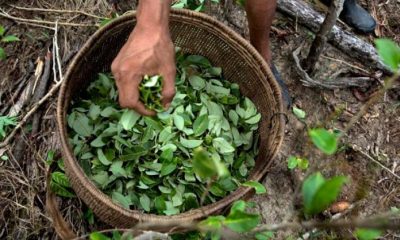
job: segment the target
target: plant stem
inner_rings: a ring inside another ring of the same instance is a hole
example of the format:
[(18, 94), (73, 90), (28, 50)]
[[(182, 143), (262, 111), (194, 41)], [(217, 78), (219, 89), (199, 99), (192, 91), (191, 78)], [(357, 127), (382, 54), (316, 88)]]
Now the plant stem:
[(331, 31), (333, 27), (336, 23), (337, 19), (343, 8), (344, 0), (332, 0), (332, 1), (325, 19), (311, 46), (309, 53), (303, 64), (303, 66), (306, 72), (311, 75), (315, 71), (315, 67), (318, 60), (321, 54), (325, 47), (327, 41), (328, 35)]

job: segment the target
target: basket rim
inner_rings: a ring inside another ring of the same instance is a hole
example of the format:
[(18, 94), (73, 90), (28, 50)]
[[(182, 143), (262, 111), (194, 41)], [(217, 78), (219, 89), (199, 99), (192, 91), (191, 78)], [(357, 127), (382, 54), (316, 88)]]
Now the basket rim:
[[(136, 11), (130, 11), (99, 29), (89, 38), (70, 63), (67, 70), (59, 93), (57, 105), (57, 126), (61, 144), (62, 150), (66, 164), (66, 172), (68, 177), (77, 177), (82, 185), (97, 201), (97, 205), (107, 206), (118, 212), (126, 217), (136, 219), (139, 221), (157, 221), (161, 222), (170, 221), (185, 221), (203, 218), (229, 206), (235, 201), (255, 192), (252, 188), (240, 186), (233, 192), (216, 202), (178, 214), (170, 216), (146, 213), (136, 210), (126, 209), (111, 200), (111, 198), (96, 187), (83, 171), (71, 150), (68, 140), (68, 136), (66, 122), (66, 109), (64, 109), (65, 104), (69, 105), (69, 103), (65, 103), (64, 99), (68, 86), (69, 79), (71, 79), (74, 68), (88, 52), (90, 48), (94, 44), (96, 40), (110, 29), (114, 27), (136, 18)], [(277, 106), (279, 112), (283, 112), (283, 105), (280, 87), (273, 75), (268, 65), (255, 48), (246, 40), (233, 30), (221, 22), (205, 14), (183, 9), (171, 9), (170, 18), (188, 17), (213, 24), (218, 32), (223, 32), (231, 37), (231, 41), (242, 45), (244, 49), (248, 50), (259, 64), (264, 73), (272, 90)], [(270, 163), (272, 163), (278, 152), (283, 141), (284, 135), (284, 120), (282, 114), (278, 114), (277, 134), (274, 139), (276, 143), (276, 149), (270, 157)], [(260, 181), (266, 172), (259, 176), (255, 180)], [(265, 81), (261, 81), (266, 85)]]

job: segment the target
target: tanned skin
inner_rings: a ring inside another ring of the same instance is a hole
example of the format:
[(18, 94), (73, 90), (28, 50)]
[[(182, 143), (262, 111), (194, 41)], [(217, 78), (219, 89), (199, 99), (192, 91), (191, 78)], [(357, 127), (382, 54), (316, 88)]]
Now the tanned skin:
[[(171, 0), (140, 0), (137, 11), (137, 23), (128, 40), (122, 48), (112, 64), (111, 69), (116, 81), (119, 93), (119, 102), (121, 107), (133, 109), (143, 115), (154, 115), (155, 113), (147, 109), (139, 99), (139, 92), (138, 87), (144, 75), (163, 75), (162, 102), (165, 108), (168, 108), (175, 94), (175, 77), (176, 73), (174, 45), (173, 45), (169, 31), (169, 17)], [(251, 43), (260, 53), (268, 63), (271, 63), (271, 53), (269, 43), (269, 34), (276, 7), (276, 0), (247, 0), (245, 6), (248, 18)]]

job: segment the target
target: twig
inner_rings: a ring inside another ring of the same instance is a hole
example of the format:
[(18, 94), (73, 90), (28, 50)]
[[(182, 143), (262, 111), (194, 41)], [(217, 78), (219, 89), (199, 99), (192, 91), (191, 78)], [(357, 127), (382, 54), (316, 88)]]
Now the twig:
[(11, 7), (21, 10), (32, 11), (50, 12), (57, 13), (77, 13), (82, 15), (86, 15), (86, 16), (95, 18), (99, 19), (103, 19), (104, 18), (93, 14), (78, 10), (73, 10), (57, 9), (53, 9), (35, 8), (28, 8), (14, 5), (10, 4)]
[(59, 81), (58, 83), (54, 85), (46, 95), (36, 103), (33, 106), (27, 113), (13, 130), (4, 141), (0, 143), (0, 148), (2, 148), (8, 146), (8, 145), (13, 138), (17, 132), (30, 118), (44, 102), (45, 102), (57, 92), (62, 83), (62, 81)]
[(346, 65), (350, 67), (358, 70), (363, 72), (367, 74), (369, 74), (369, 71), (368, 71), (364, 69), (354, 65), (342, 60), (333, 58), (328, 56), (322, 55), (321, 56), (321, 57), (326, 59), (338, 62)]
[(54, 30), (55, 32), (53, 40), (53, 46), (55, 50), (55, 55), (54, 62), (57, 62), (59, 76), (59, 80), (57, 81), (62, 81), (63, 79), (61, 66), (61, 62), (60, 58), (58, 42), (58, 23), (57, 21)]
[[(47, 24), (54, 25), (57, 23), (51, 21), (41, 20), (31, 19), (21, 18), (10, 15), (0, 8), (0, 16), (13, 20), (23, 22), (39, 24)], [(86, 24), (74, 23), (62, 22), (58, 22), (58, 24), (63, 26), (82, 27), (91, 27), (95, 26), (97, 27), (100, 25), (98, 24)]]
[(400, 176), (398, 175), (394, 172), (388, 168), (379, 161), (374, 158), (368, 154), (363, 151), (362, 150), (361, 148), (353, 144), (352, 149), (360, 153), (364, 156), (366, 157), (381, 167), (392, 175), (399, 180), (400, 180)]

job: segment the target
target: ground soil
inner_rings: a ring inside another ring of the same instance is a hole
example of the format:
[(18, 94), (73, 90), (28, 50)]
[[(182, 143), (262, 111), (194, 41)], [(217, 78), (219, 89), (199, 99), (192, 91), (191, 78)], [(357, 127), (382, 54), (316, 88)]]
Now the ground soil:
[[(320, 171), (327, 177), (335, 175), (347, 175), (350, 180), (339, 199), (352, 204), (353, 210), (343, 212), (341, 217), (362, 216), (389, 211), (391, 207), (400, 207), (400, 180), (370, 159), (376, 160), (396, 174), (400, 176), (400, 98), (398, 89), (385, 94), (349, 131), (342, 140), (342, 150), (335, 156), (327, 157), (314, 150), (307, 138), (307, 127), (320, 126), (343, 131), (352, 117), (356, 114), (364, 103), (376, 90), (384, 78), (380, 77), (368, 87), (360, 89), (328, 90), (303, 87), (296, 72), (291, 54), (302, 42), (310, 43), (313, 35), (310, 31), (302, 26), (297, 26), (296, 21), (278, 13), (271, 36), (274, 61), (288, 86), (295, 105), (307, 113), (306, 121), (299, 121), (289, 110), (287, 114), (288, 122), (286, 128), (285, 139), (280, 152), (264, 181), (269, 194), (253, 197), (265, 223), (272, 224), (293, 220), (298, 217), (295, 211), (300, 205), (296, 194), (300, 183), (308, 172), (288, 170), (286, 159), (291, 155), (305, 157), (310, 160), (310, 171)], [(0, 239), (53, 239), (58, 237), (45, 210), (46, 198), (46, 174), (49, 168), (45, 163), (49, 150), (56, 151), (56, 159), (60, 157), (55, 118), (56, 99), (54, 96), (40, 111), (39, 131), (34, 134), (30, 131), (32, 122), (9, 144), (6, 154), (11, 158), (6, 161), (0, 161)], [(1, 115), (8, 113), (10, 108), (22, 102), (30, 102), (22, 93), (12, 98), (21, 84), (23, 90), (35, 83), (34, 71), (37, 59), (44, 57), (52, 43), (53, 31), (39, 26), (30, 26), (0, 17), (0, 24), (5, 26), (7, 33), (15, 34), (21, 38), (20, 42), (4, 45), (8, 58), (0, 64), (0, 107)], [(119, 1), (118, 5), (113, 5), (104, 0), (95, 1), (91, 0), (52, 1), (48, 0), (23, 0), (12, 3), (19, 6), (59, 9), (78, 9), (100, 16), (109, 16), (116, 10), (121, 13), (136, 6), (132, 1)], [(361, 4), (370, 11), (377, 20), (378, 26), (374, 35), (362, 37), (367, 41), (372, 41), (377, 37), (388, 37), (400, 42), (400, 3), (396, 1), (372, 0)], [(317, 68), (327, 76), (332, 75), (341, 70), (352, 76), (375, 76), (379, 74), (363, 66), (360, 62), (330, 46), (328, 46)], [(97, 27), (60, 27), (58, 32), (61, 58), (64, 70), (73, 55)], [(83, 203), (77, 199), (67, 199), (57, 198), (57, 202), (66, 221), (70, 223), (76, 233), (82, 235), (100, 228), (108, 228), (103, 224), (90, 225), (83, 216), (87, 210)], [(0, 0), (0, 8), (12, 15), (24, 18), (83, 23), (97, 23), (98, 20), (78, 14), (50, 13), (12, 9), (8, 1)], [(244, 10), (227, 3), (226, 7), (214, 6), (207, 11), (234, 29), (248, 39), (248, 34)], [(305, 232), (282, 231), (276, 234), (274, 239), (285, 239), (286, 237), (314, 239), (353, 239), (351, 230), (344, 229), (338, 232), (321, 231)], [(386, 232), (381, 239), (400, 239), (400, 233)], [(310, 0), (320, 12), (325, 10), (320, 4)], [(328, 211), (319, 217), (323, 219), (330, 219), (331, 215)]]

